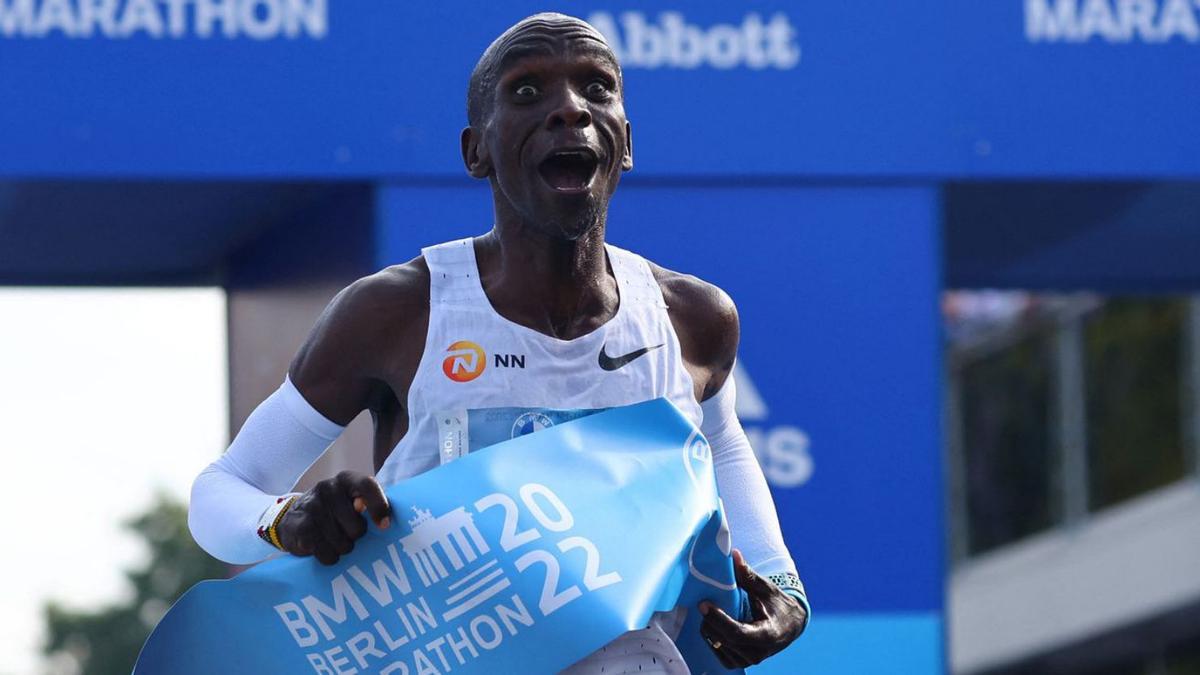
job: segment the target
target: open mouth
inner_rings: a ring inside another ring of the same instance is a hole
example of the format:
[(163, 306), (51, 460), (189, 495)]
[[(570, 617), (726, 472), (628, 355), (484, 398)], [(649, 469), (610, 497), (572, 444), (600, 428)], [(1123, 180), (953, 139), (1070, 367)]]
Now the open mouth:
[(539, 163), (538, 170), (544, 181), (553, 189), (560, 192), (581, 192), (588, 188), (597, 169), (599, 162), (597, 155), (588, 148), (554, 151)]

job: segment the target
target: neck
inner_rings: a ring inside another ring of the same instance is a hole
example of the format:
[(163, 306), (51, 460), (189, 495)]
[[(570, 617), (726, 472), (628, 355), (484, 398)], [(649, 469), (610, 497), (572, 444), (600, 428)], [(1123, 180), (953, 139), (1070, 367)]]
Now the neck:
[(618, 298), (615, 280), (609, 273), (604, 245), (605, 222), (601, 222), (577, 239), (569, 240), (548, 235), (543, 230), (518, 221), (498, 219), (494, 229), (476, 241), (476, 250), (484, 289), (493, 306), (502, 316), (540, 332), (564, 339), (571, 339), (590, 332), (616, 314)]

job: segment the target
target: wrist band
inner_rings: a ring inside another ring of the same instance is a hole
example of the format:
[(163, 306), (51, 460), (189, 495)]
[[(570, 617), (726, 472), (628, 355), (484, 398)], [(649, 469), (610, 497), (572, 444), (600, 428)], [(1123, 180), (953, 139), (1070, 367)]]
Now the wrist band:
[(767, 578), (783, 591), (797, 600), (803, 607), (806, 614), (804, 628), (807, 628), (811, 614), (811, 607), (807, 599), (804, 587), (798, 576), (794, 574), (785, 572), (776, 574), (767, 575)]
[(272, 546), (280, 550), (284, 550), (277, 533), (277, 526), (296, 499), (302, 493), (292, 493), (278, 497), (264, 512), (259, 519), (257, 530), (258, 536)]
[(801, 595), (805, 595), (804, 587), (798, 576), (789, 572), (770, 574), (766, 576), (769, 580), (782, 590), (786, 591), (791, 590), (798, 591)]

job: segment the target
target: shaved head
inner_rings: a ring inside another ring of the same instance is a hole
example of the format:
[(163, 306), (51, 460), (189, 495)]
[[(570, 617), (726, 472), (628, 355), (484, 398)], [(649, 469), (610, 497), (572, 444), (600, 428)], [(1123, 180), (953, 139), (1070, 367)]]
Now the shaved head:
[(489, 118), (494, 101), (496, 84), (507, 67), (520, 58), (531, 55), (564, 53), (570, 51), (595, 53), (610, 61), (620, 79), (620, 67), (616, 57), (602, 34), (584, 20), (558, 13), (548, 12), (526, 17), (506, 30), (485, 50), (471, 74), (467, 95), (467, 108), (468, 124), (476, 128)]

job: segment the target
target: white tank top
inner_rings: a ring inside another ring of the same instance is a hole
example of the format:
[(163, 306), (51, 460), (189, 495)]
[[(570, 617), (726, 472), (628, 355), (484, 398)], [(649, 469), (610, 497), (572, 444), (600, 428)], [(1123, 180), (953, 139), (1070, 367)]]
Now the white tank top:
[[(492, 444), (609, 408), (666, 396), (698, 428), (703, 416), (660, 288), (646, 261), (638, 255), (606, 244), (607, 257), (618, 286), (619, 306), (615, 316), (592, 332), (572, 340), (557, 339), (508, 320), (494, 311), (481, 284), (472, 238), (467, 238), (422, 249), (431, 280), (429, 322), (424, 352), (407, 396), (408, 430), (378, 471), (377, 480), (386, 487)], [(567, 671), (573, 675), (628, 672), (677, 674), (688, 672), (672, 640), (682, 622), (681, 613), (656, 615), (649, 629), (627, 633)]]
[(440, 465), (480, 448), (604, 409), (666, 397), (699, 427), (702, 411), (695, 398), (693, 381), (683, 363), (679, 341), (670, 321), (660, 287), (643, 257), (610, 245), (605, 245), (620, 294), (617, 314), (593, 332), (572, 340), (557, 339), (508, 320), (494, 311), (481, 285), (472, 239), (468, 238), (422, 249), (431, 278), (430, 316), (424, 352), (407, 396), (408, 430), (378, 471), (378, 481), (387, 486)]

